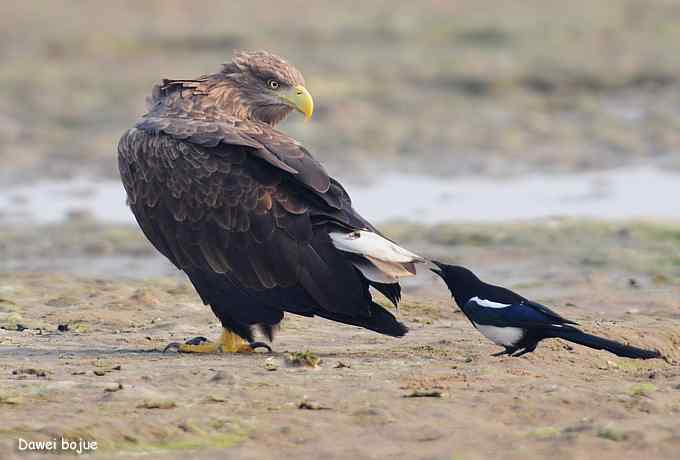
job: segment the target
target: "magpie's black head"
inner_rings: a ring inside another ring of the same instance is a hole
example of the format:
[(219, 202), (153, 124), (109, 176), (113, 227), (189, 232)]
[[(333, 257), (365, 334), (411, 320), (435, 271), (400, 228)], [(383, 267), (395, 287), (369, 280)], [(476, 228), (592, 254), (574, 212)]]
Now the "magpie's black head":
[(478, 294), (478, 290), (482, 282), (474, 273), (465, 267), (453, 265), (449, 265), (435, 261), (431, 261), (440, 268), (430, 270), (439, 275), (444, 280), (456, 301), (461, 308), (471, 298)]

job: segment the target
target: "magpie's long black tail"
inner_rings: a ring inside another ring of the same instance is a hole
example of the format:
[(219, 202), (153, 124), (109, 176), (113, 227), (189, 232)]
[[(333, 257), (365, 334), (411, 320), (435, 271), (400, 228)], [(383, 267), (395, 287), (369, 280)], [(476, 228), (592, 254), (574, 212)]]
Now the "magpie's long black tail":
[(560, 338), (595, 349), (608, 351), (619, 356), (638, 359), (644, 359), (661, 358), (660, 352), (656, 350), (648, 350), (625, 345), (621, 343), (607, 339), (585, 333), (576, 329), (565, 329), (563, 330), (551, 330), (551, 336)]

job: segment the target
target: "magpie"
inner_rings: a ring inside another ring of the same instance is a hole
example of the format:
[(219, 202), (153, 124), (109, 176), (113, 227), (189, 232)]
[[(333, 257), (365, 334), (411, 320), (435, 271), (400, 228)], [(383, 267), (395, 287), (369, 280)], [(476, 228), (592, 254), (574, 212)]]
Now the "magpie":
[(457, 304), (476, 329), (498, 346), (502, 346), (506, 349), (492, 356), (508, 355), (517, 357), (534, 351), (541, 340), (549, 338), (559, 338), (595, 349), (608, 351), (618, 356), (641, 359), (661, 358), (661, 354), (656, 350), (647, 350), (629, 346), (610, 340), (585, 333), (575, 327), (576, 323), (564, 318), (545, 306), (527, 299), (508, 289), (483, 282), (473, 272), (461, 266), (453, 266), (433, 261), (440, 269), (430, 269), (443, 278)]

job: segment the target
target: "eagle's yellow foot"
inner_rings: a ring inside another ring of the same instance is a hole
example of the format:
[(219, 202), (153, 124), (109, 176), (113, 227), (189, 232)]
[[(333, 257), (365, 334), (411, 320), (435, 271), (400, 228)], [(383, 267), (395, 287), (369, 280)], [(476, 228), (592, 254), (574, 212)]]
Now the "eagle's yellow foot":
[(195, 337), (183, 343), (174, 342), (167, 345), (163, 352), (173, 349), (186, 353), (216, 353), (220, 352), (229, 353), (248, 353), (253, 352), (258, 348), (266, 348), (270, 353), (272, 350), (268, 345), (262, 342), (255, 342), (249, 343), (233, 332), (223, 329), (222, 333), (218, 341), (210, 341), (204, 337)]

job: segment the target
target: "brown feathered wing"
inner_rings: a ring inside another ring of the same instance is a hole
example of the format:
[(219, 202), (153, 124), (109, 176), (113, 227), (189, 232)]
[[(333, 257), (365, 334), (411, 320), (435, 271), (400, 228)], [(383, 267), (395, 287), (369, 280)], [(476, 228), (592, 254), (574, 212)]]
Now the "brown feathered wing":
[[(153, 245), (180, 269), (186, 271), (206, 303), (210, 303), (222, 321), (243, 324), (277, 324), (284, 310), (307, 315), (317, 315), (378, 330), (383, 326), (369, 324), (372, 316), (391, 315), (372, 302), (368, 293), (368, 282), (351, 261), (358, 256), (336, 250), (328, 232), (375, 231), (353, 208), (346, 192), (299, 143), (263, 123), (230, 119), (215, 121), (147, 116), (123, 135), (119, 144), (119, 168), (130, 206), (140, 226)], [(399, 285), (372, 283), (396, 302), (399, 297)], [(394, 329), (383, 333), (404, 334)], [(257, 311), (256, 304), (269, 311)]]

